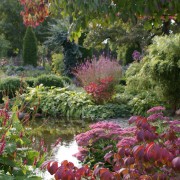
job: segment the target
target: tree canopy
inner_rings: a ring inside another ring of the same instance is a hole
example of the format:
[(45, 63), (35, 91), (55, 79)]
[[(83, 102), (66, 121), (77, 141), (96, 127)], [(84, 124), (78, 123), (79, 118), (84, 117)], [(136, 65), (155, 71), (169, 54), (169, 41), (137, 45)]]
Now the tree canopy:
[(50, 6), (51, 10), (51, 13), (58, 14), (58, 12), (61, 17), (65, 17), (71, 15), (71, 19), (72, 25), (70, 30), (73, 31), (72, 37), (80, 36), (80, 32), (84, 29), (88, 27), (96, 27), (98, 23), (100, 25), (108, 24), (112, 23), (118, 19), (122, 19), (125, 22), (131, 22), (135, 24), (137, 23), (138, 19), (146, 19), (146, 23), (143, 25), (149, 30), (152, 26), (159, 27), (159, 24), (162, 24), (162, 22), (166, 22), (170, 19), (174, 19), (175, 21), (179, 21), (180, 17), (179, 13), (180, 5), (179, 0), (153, 0), (149, 1), (145, 0), (98, 0), (68, 0), (70, 1), (62, 0), (50, 0), (51, 4)]

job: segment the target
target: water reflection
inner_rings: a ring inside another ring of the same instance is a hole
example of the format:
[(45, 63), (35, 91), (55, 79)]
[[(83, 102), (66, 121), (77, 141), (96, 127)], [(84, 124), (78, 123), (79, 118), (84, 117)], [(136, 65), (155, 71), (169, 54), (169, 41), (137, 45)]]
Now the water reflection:
[[(75, 166), (80, 167), (81, 167), (81, 163), (72, 155), (78, 152), (78, 148), (77, 144), (75, 140), (71, 140), (73, 141), (66, 143), (68, 142), (65, 142), (60, 145), (56, 146), (57, 147), (53, 149), (53, 153), (51, 157), (49, 158), (52, 159), (53, 159), (60, 163), (65, 160), (68, 160), (69, 162), (73, 162)], [(48, 180), (53, 179), (53, 176), (51, 175), (46, 171), (46, 172), (42, 174), (42, 176), (44, 180)]]
[[(78, 152), (78, 147), (76, 142), (74, 138), (75, 136), (76, 135), (87, 130), (88, 130), (89, 124), (93, 123), (93, 121), (75, 120), (70, 120), (48, 119), (36, 119), (35, 121), (31, 122), (31, 124), (27, 126), (27, 129), (31, 132), (33, 136), (34, 142), (33, 146), (38, 149), (40, 144), (43, 138), (44, 144), (47, 148), (48, 152), (51, 152), (51, 156), (48, 157), (47, 160), (55, 160), (59, 162), (60, 163), (65, 160), (72, 162), (75, 166), (80, 167), (81, 163), (72, 155)], [(52, 177), (48, 172), (46, 172), (42, 174), (44, 180), (48, 180), (53, 179), (53, 175)], [(55, 143), (58, 138), (60, 138), (63, 140), (54, 148), (53, 148)]]
[(67, 160), (74, 163), (75, 166), (80, 167), (81, 165), (81, 163), (72, 155), (78, 152), (78, 148), (77, 144), (75, 140), (72, 141), (67, 144), (59, 145), (56, 149), (55, 147), (53, 154), (56, 156), (52, 157), (59, 162), (63, 162), (61, 161)]
[[(74, 157), (72, 155), (78, 152), (78, 147), (76, 142), (74, 139), (75, 135), (84, 132), (88, 130), (89, 124), (95, 123), (95, 121), (85, 120), (87, 121), (81, 120), (67, 120), (69, 121), (54, 119), (56, 120), (48, 119), (40, 119), (42, 120), (37, 119), (37, 120), (33, 122), (29, 128), (35, 139), (35, 146), (39, 146), (41, 139), (43, 139), (48, 151), (52, 151), (52, 153), (50, 157), (48, 157), (48, 160), (55, 160), (59, 162), (60, 164), (63, 160), (67, 160), (73, 163), (74, 163), (75, 166), (80, 167), (81, 165), (79, 161)], [(127, 127), (128, 123), (127, 118), (120, 118), (122, 119), (114, 120), (112, 119), (108, 121), (112, 121), (118, 123), (123, 127)], [(48, 172), (44, 172), (46, 173), (42, 174), (44, 180), (48, 180), (53, 179), (53, 175), (52, 177)], [(54, 144), (59, 137), (62, 139), (61, 143), (54, 148), (51, 148), (55, 145)]]

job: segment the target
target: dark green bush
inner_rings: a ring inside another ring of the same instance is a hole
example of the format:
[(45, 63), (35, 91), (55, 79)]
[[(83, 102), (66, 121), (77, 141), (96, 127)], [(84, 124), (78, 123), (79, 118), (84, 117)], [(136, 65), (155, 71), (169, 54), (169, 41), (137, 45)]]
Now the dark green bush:
[(126, 84), (126, 79), (125, 78), (121, 78), (120, 83), (120, 84), (125, 86)]
[(31, 77), (29, 77), (25, 79), (25, 81), (29, 87), (33, 87), (34, 85), (34, 83), (36, 79)]
[(31, 27), (28, 27), (26, 31), (25, 36), (23, 42), (23, 57), (24, 65), (33, 65), (35, 68), (37, 65), (37, 61), (38, 57), (37, 52), (38, 48), (37, 47), (37, 40), (35, 34), (32, 29)]
[(4, 102), (2, 100), (3, 96), (9, 96), (9, 98), (11, 98), (15, 96), (16, 91), (24, 90), (24, 88), (26, 85), (26, 83), (21, 80), (21, 79), (13, 77), (8, 77), (8, 78), (0, 80), (0, 102)]
[(20, 66), (16, 67), (15, 69), (16, 73), (18, 71), (24, 71), (24, 67)]
[(72, 84), (72, 80), (68, 77), (66, 76), (62, 76), (62, 79), (65, 83)]
[(125, 59), (123, 61), (123, 65), (127, 65), (133, 62), (134, 61), (132, 55), (135, 49), (136, 50), (140, 52), (141, 52), (141, 49), (137, 46), (139, 45), (134, 44), (130, 46), (129, 46), (126, 51), (125, 55)]
[(123, 93), (125, 90), (125, 86), (120, 84), (116, 85), (114, 89), (115, 93)]
[(123, 104), (113, 104), (107, 103), (109, 104), (101, 105), (91, 105), (84, 107), (84, 118), (99, 119), (106, 119), (113, 118), (126, 117), (130, 116), (130, 106)]
[(63, 87), (64, 85), (63, 86), (63, 81), (61, 77), (56, 75), (44, 75), (37, 77), (37, 78), (34, 83), (34, 86), (38, 86), (38, 85), (42, 84), (47, 87), (55, 86), (56, 87)]

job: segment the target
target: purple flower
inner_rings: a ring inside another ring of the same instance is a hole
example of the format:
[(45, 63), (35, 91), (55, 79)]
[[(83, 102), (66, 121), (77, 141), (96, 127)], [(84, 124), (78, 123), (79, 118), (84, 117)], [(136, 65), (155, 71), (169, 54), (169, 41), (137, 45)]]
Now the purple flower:
[(78, 159), (78, 160), (82, 162), (82, 160), (83, 162), (88, 152), (89, 151), (84, 148), (80, 147), (78, 147), (78, 150), (80, 150), (76, 153), (72, 155)]
[(104, 122), (100, 122), (90, 125), (91, 130), (92, 129), (97, 128), (110, 129), (114, 129), (119, 128), (117, 129), (121, 128), (119, 124), (116, 123), (103, 121)]
[(180, 125), (180, 120), (174, 120), (172, 121), (168, 122), (172, 125)]
[(148, 117), (147, 120), (150, 121), (154, 122), (155, 121), (158, 119), (163, 120), (164, 118), (162, 113), (155, 113), (157, 114), (153, 114)]
[(140, 60), (142, 58), (140, 52), (136, 50), (135, 50), (132, 55), (132, 58), (137, 61), (138, 60)]
[(149, 113), (154, 112), (152, 113), (159, 111), (164, 111), (165, 109), (166, 108), (161, 106), (158, 106), (154, 107), (148, 110), (147, 113)]
[(137, 143), (137, 139), (134, 137), (125, 137), (121, 140), (120, 140), (116, 146), (119, 148), (120, 147), (131, 146)]
[(174, 120), (172, 121), (168, 121), (169, 124), (171, 129), (175, 132), (178, 133), (180, 133), (180, 120)]

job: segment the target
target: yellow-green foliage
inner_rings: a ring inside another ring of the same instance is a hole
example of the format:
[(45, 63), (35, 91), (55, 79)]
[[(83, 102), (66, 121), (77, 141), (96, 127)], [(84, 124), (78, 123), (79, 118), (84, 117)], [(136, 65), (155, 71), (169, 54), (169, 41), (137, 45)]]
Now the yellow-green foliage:
[(53, 72), (54, 72), (59, 75), (61, 75), (63, 73), (64, 67), (64, 61), (63, 63), (64, 55), (61, 53), (57, 54), (53, 54), (52, 57), (52, 68)]
[(147, 73), (142, 70), (144, 65), (144, 61), (139, 62), (141, 63), (134, 62), (136, 63), (132, 63), (126, 72), (126, 81), (127, 85), (126, 87), (126, 91), (133, 94), (137, 94), (143, 91), (150, 90), (154, 88), (155, 84), (151, 78), (149, 77), (148, 77)]
[(154, 37), (153, 44), (148, 47), (148, 53), (144, 59), (145, 63), (143, 67), (143, 72), (150, 76), (156, 83), (156, 85), (160, 87), (161, 88), (163, 97), (176, 109), (178, 105), (179, 107), (180, 101), (180, 65), (179, 67), (180, 61), (180, 34), (176, 34), (174, 35), (158, 37)]

